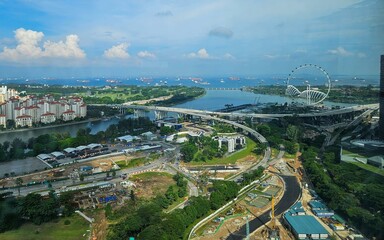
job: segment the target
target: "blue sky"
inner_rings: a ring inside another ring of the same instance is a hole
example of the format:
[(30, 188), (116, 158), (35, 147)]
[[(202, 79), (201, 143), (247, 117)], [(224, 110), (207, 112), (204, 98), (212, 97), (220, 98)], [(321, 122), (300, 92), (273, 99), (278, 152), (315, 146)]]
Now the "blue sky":
[(285, 74), (298, 65), (305, 63), (319, 64), (331, 74), (374, 75), (379, 74), (379, 56), (384, 53), (384, 0), (362, 0), (273, 0), (263, 1), (245, 0), (241, 1), (235, 0), (207, 1), (203, 0), (183, 1), (148, 0), (144, 1), (92, 0), (68, 0), (64, 1), (44, 0), (0, 0), (0, 77), (49, 77), (126, 76), (213, 76), (217, 75), (256, 76), (266, 74)]

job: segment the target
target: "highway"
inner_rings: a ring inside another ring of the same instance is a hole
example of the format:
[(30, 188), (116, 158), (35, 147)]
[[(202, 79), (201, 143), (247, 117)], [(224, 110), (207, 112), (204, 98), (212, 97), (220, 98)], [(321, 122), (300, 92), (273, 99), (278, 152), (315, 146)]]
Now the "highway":
[[(282, 198), (275, 207), (275, 217), (281, 214), (290, 208), (299, 198), (301, 194), (301, 189), (299, 184), (297, 181), (295, 176), (281, 176), (285, 184), (285, 190), (284, 194)], [(257, 217), (249, 222), (250, 233), (256, 230), (263, 225), (267, 223), (271, 220), (271, 210), (268, 211)], [(229, 240), (243, 240), (246, 236), (246, 225), (243, 225), (239, 230), (230, 234), (227, 238)]]
[(301, 117), (318, 117), (325, 116), (338, 115), (352, 112), (357, 111), (373, 109), (372, 110), (379, 108), (379, 104), (375, 104), (359, 105), (343, 108), (313, 113), (293, 114), (266, 114), (244, 113), (227, 113), (210, 111), (200, 110), (181, 108), (170, 107), (150, 106), (135, 105), (125, 104), (89, 104), (96, 106), (107, 106), (114, 107), (127, 108), (146, 111), (156, 111), (171, 112), (183, 114), (196, 115), (194, 116), (201, 115), (219, 116), (240, 117), (267, 118), (278, 118), (294, 116)]

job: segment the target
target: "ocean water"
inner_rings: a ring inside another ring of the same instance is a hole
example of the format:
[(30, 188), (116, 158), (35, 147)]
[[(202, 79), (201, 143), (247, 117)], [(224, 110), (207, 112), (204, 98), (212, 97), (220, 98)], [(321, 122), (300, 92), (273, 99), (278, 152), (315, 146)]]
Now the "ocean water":
[[(198, 77), (194, 78), (172, 77), (141, 77), (93, 78), (69, 78), (71, 79), (53, 78), (0, 78), (0, 85), (13, 84), (39, 84), (58, 85), (81, 86), (88, 86), (93, 87), (111, 85), (126, 85), (149, 86), (169, 85), (196, 86), (206, 88), (238, 88), (250, 86), (279, 85), (285, 86), (287, 81), (287, 76), (283, 75), (278, 76), (250, 77), (231, 78), (237, 80), (232, 80), (228, 77)], [(365, 76), (361, 77), (349, 76), (337, 76), (331, 78), (331, 85), (343, 85), (366, 86), (370, 85), (377, 86), (379, 85), (379, 76)], [(290, 79), (290, 83), (294, 85), (306, 85), (305, 81), (310, 81), (311, 85), (324, 85), (327, 81), (320, 77), (312, 76), (303, 76)]]

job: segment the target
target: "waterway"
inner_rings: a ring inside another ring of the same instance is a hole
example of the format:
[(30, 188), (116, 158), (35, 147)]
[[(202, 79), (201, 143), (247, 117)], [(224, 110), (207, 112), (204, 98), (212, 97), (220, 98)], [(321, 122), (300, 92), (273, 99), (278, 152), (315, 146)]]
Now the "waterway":
[[(194, 109), (211, 111), (224, 108), (226, 104), (240, 105), (243, 104), (255, 104), (272, 103), (283, 104), (286, 102), (292, 102), (289, 98), (281, 96), (256, 94), (249, 92), (245, 92), (238, 90), (208, 90), (204, 96), (188, 102), (176, 105), (175, 107)], [(78, 130), (82, 128), (91, 128), (91, 133), (94, 134), (100, 131), (106, 130), (110, 125), (118, 123), (119, 119), (117, 118), (110, 118), (110, 119), (84, 123), (74, 124), (76, 125), (53, 126), (52, 128), (32, 129), (26, 129), (22, 131), (10, 132), (0, 132), (0, 143), (7, 141), (12, 141), (16, 138), (19, 138), (26, 142), (29, 138), (36, 137), (43, 134), (48, 134), (53, 132), (62, 133), (68, 132), (73, 136), (75, 136)], [(339, 103), (325, 102), (326, 106), (349, 106), (352, 104), (343, 104)], [(148, 115), (151, 119), (155, 118), (153, 113), (148, 113)], [(127, 115), (126, 119), (133, 115)]]

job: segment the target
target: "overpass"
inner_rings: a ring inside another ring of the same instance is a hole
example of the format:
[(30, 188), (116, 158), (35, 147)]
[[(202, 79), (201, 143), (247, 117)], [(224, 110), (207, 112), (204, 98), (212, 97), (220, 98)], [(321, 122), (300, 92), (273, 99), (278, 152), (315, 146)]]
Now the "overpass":
[(169, 107), (153, 106), (133, 105), (127, 104), (89, 104), (95, 106), (106, 106), (122, 108), (127, 108), (137, 110), (147, 111), (168, 112), (172, 112), (182, 114), (198, 116), (207, 118), (207, 116), (223, 117), (226, 116), (231, 117), (235, 117), (266, 118), (268, 119), (290, 117), (296, 116), (297, 117), (320, 117), (325, 116), (340, 115), (357, 111), (368, 110), (375, 110), (379, 108), (379, 104), (358, 105), (339, 109), (337, 109), (327, 111), (310, 113), (296, 114), (275, 114), (243, 113), (225, 112), (209, 111), (192, 109), (182, 108)]

